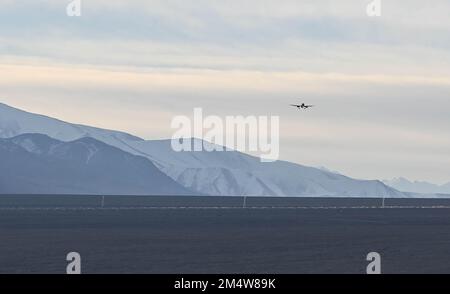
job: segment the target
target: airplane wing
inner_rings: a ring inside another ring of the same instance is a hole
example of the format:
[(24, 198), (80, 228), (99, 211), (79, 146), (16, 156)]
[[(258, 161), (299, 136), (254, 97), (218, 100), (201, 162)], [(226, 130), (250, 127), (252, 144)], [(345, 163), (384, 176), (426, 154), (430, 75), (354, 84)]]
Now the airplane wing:
[(290, 106), (297, 107), (301, 107), (301, 105), (290, 104)]

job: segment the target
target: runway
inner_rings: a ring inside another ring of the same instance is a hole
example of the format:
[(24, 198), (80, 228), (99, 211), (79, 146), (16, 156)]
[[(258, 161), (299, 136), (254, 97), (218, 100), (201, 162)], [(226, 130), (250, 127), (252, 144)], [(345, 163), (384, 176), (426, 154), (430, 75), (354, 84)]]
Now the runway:
[(105, 209), (120, 210), (129, 209), (133, 210), (168, 209), (262, 209), (363, 209), (394, 208), (398, 209), (419, 208), (432, 208), (441, 209), (450, 208), (450, 199), (444, 198), (440, 199), (392, 198), (370, 198), (326, 197), (241, 197), (235, 196), (223, 197), (201, 196), (113, 196), (91, 195), (0, 195), (0, 209), (33, 209), (38, 210), (53, 209), (60, 210), (64, 209), (87, 210)]
[(450, 206), (387, 206), (383, 207), (377, 206), (332, 206), (310, 207), (281, 207), (277, 206), (271, 207), (222, 207), (174, 207), (147, 207), (137, 206), (135, 207), (0, 207), (0, 211), (13, 211), (17, 210), (34, 211), (104, 211), (137, 210), (325, 210), (366, 209), (450, 209)]
[(380, 208), (369, 206), (255, 207), (246, 208), (227, 206), (128, 206), (102, 207), (74, 206), (80, 199), (66, 199), (70, 202), (65, 208), (61, 205), (50, 207), (2, 207), (0, 214), (0, 273), (65, 273), (67, 253), (76, 251), (82, 255), (82, 273), (170, 273), (177, 274), (214, 273), (218, 274), (237, 273), (364, 273), (367, 265), (366, 257), (369, 252), (381, 253), (383, 273), (450, 273), (450, 214), (448, 208), (437, 208), (392, 207)]

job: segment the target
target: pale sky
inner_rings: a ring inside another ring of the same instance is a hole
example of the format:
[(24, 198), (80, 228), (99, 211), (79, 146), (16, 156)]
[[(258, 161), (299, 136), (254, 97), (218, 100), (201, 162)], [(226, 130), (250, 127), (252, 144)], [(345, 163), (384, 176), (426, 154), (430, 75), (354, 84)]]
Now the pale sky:
[[(323, 166), (356, 178), (385, 179), (402, 176), (410, 179), (444, 183), (450, 180), (450, 0), (383, 0), (381, 17), (369, 18), (366, 13), (367, 0), (311, 1), (289, 0), (82, 0), (82, 17), (68, 17), (65, 10), (69, 0), (0, 0), (0, 102), (72, 122), (125, 131), (149, 139), (170, 138), (174, 132), (169, 126), (174, 115), (192, 115), (193, 107), (203, 107), (206, 115), (280, 115), (281, 125), (281, 158), (310, 166)], [(310, 112), (300, 112), (287, 105), (304, 102), (316, 105)]]

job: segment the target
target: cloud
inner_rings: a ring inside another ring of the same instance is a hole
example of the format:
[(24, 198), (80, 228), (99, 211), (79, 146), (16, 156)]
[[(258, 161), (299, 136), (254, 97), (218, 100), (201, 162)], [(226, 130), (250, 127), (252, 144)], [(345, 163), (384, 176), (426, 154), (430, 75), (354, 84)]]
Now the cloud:
[(366, 16), (365, 7), (370, 1), (353, 0), (341, 1), (308, 1), (232, 0), (228, 1), (206, 0), (185, 1), (168, 0), (132, 1), (116, 0), (99, 0), (83, 1), (83, 17), (73, 18), (65, 16), (65, 6), (71, 1), (51, 0), (23, 1), (1, 1), (0, 54), (14, 60), (36, 58), (71, 64), (91, 64), (115, 66), (134, 66), (158, 68), (192, 68), (236, 70), (329, 72), (351, 74), (450, 75), (450, 21), (446, 13), (450, 7), (449, 1), (436, 0), (432, 6), (422, 1), (383, 1), (383, 17), (373, 19)]

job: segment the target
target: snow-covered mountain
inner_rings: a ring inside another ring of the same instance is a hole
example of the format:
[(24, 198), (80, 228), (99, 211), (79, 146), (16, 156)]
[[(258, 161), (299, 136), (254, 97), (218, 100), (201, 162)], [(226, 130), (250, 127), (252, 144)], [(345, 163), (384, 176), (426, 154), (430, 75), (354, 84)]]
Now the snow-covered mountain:
[(0, 103), (0, 138), (10, 138), (21, 134), (32, 133), (38, 133), (45, 134), (52, 138), (63, 141), (72, 141), (84, 137), (91, 137), (103, 142), (121, 149), (127, 151), (128, 146), (124, 142), (140, 141), (141, 139), (126, 133), (87, 126), (67, 123), (60, 120), (37, 114), (29, 113), (9, 106), (5, 104)]
[(65, 194), (154, 195), (189, 195), (193, 194), (156, 168), (147, 158), (133, 155), (89, 137), (83, 138), (68, 142), (59, 141), (42, 134), (25, 134), (7, 139), (0, 139), (0, 159), (2, 171), (0, 175), (0, 194)]
[[(279, 161), (268, 163), (261, 163), (260, 159), (243, 153), (234, 151), (226, 152), (213, 151), (185, 152), (176, 152), (172, 150), (170, 139), (160, 141), (142, 141), (133, 143), (133, 147), (145, 154), (157, 160), (157, 165), (168, 175), (186, 187), (211, 195), (288, 196), (328, 196), (369, 197), (383, 196), (392, 197), (403, 197), (402, 193), (386, 186), (378, 181), (365, 181), (352, 179), (345, 176), (315, 168), (300, 165), (284, 161)], [(206, 141), (202, 144), (211, 144)]]
[[(263, 163), (258, 158), (236, 151), (220, 152), (216, 151), (212, 152), (203, 151), (197, 152), (176, 152), (171, 149), (171, 140), (162, 140), (148, 141), (125, 133), (69, 123), (45, 116), (29, 113), (0, 103), (0, 138), (8, 138), (22, 134), (31, 133), (38, 133), (47, 135), (57, 140), (66, 141), (76, 140), (85, 137), (90, 137), (120, 149), (131, 154), (143, 156), (149, 159), (164, 173), (183, 186), (202, 194), (228, 196), (240, 195), (255, 196), (326, 196), (359, 197), (406, 197), (408, 196), (378, 181), (357, 180), (325, 170), (282, 161)], [(211, 144), (206, 141), (202, 144)]]
[(421, 193), (428, 194), (450, 194), (450, 183), (442, 185), (438, 185), (423, 181), (409, 181), (408, 179), (400, 177), (401, 178), (395, 178), (391, 180), (384, 180), (383, 182), (387, 185), (396, 189), (400, 191), (407, 192)]

